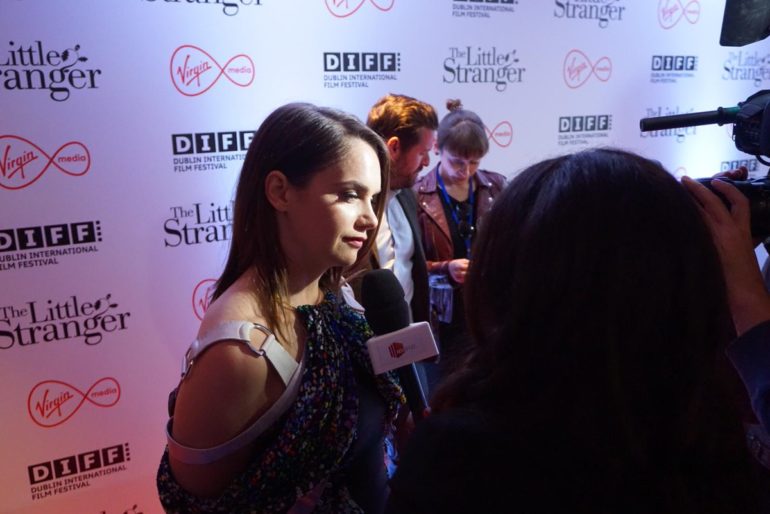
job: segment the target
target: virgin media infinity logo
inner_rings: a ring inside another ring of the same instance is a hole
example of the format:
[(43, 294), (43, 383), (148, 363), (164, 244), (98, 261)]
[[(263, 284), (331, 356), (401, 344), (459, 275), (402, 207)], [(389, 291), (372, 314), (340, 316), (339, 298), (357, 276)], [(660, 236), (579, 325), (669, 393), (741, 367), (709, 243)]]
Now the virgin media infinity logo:
[(84, 393), (70, 384), (56, 380), (43, 381), (34, 386), (28, 397), (28, 411), (31, 418), (37, 425), (46, 428), (54, 427), (65, 422), (73, 416), (86, 401), (103, 408), (114, 406), (120, 398), (121, 393), (119, 384), (114, 378), (106, 377), (97, 381)]
[(580, 50), (573, 49), (566, 55), (563, 66), (563, 75), (566, 85), (571, 88), (578, 88), (587, 82), (591, 76), (595, 76), (600, 81), (605, 82), (609, 80), (612, 72), (612, 64), (609, 58), (605, 56), (600, 58), (595, 64)]
[[(348, 17), (354, 14), (362, 7), (366, 0), (325, 0), (326, 7), (333, 16), (340, 18)], [(381, 11), (386, 12), (391, 10), (394, 6), (395, 0), (368, 0), (372, 5)]]
[(699, 0), (691, 0), (684, 5), (681, 0), (659, 0), (658, 11), (658, 20), (661, 27), (665, 29), (669, 29), (678, 24), (684, 18), (691, 24), (697, 23), (699, 19), (701, 11), (701, 6)]
[(194, 313), (197, 318), (202, 321), (205, 313), (210, 303), (216, 281), (215, 279), (204, 279), (197, 284), (193, 292), (192, 303)]
[(72, 176), (82, 176), (90, 169), (91, 161), (90, 154), (87, 148), (80, 142), (71, 141), (61, 146), (50, 156), (39, 147), (27, 139), (12, 135), (0, 135), (0, 187), (11, 190), (18, 190), (29, 186), (35, 182), (52, 166), (63, 173)]
[(512, 141), (513, 132), (511, 123), (507, 121), (503, 121), (499, 123), (491, 130), (485, 126), (485, 129), (490, 140), (492, 141), (500, 147), (508, 147)]
[(235, 85), (241, 87), (248, 87), (253, 83), (255, 76), (255, 69), (254, 64), (250, 57), (244, 54), (239, 54), (232, 57), (221, 67), (210, 54), (200, 48), (192, 45), (184, 45), (177, 48), (172, 55), (170, 63), (170, 71), (172, 82), (177, 91), (186, 96), (198, 96), (211, 89), (218, 80), (223, 76)]

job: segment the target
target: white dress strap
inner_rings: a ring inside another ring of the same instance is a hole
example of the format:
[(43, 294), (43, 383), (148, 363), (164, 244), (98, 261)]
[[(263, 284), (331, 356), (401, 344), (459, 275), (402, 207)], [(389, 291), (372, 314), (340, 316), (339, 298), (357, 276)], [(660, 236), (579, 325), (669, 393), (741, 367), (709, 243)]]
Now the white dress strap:
[[(246, 343), (247, 347), (257, 356), (265, 356), (280, 375), (284, 385), (288, 384), (288, 379), (295, 371), (297, 363), (291, 355), (277, 341), (272, 331), (260, 324), (246, 321), (229, 321), (218, 325), (193, 342), (185, 354), (182, 364), (182, 378), (188, 373), (196, 357), (200, 355), (207, 348), (212, 345), (225, 340), (236, 340)], [(256, 328), (268, 336), (260, 348), (256, 348), (251, 342), (250, 336), (251, 330)]]
[[(255, 440), (288, 411), (297, 396), (304, 367), (304, 358), (298, 364), (277, 340), (272, 332), (262, 325), (252, 322), (234, 321), (220, 324), (196, 340), (186, 352), (182, 367), (182, 378), (188, 373), (196, 358), (207, 348), (216, 343), (227, 340), (236, 340), (245, 343), (255, 355), (265, 357), (281, 378), (286, 388), (279, 398), (248, 428), (233, 438), (217, 446), (203, 449), (184, 446), (172, 438), (171, 431), (173, 416), (168, 422), (166, 432), (170, 457), (188, 464), (204, 464), (216, 461), (244, 447)], [(255, 348), (250, 339), (250, 331), (255, 328), (269, 335), (260, 348)]]

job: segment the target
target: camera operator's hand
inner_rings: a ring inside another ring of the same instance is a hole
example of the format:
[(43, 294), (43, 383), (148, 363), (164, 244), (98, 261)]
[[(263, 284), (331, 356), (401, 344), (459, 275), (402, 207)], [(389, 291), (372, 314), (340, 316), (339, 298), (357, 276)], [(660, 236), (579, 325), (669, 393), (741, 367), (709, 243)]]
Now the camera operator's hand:
[(459, 259), (455, 259), (450, 261), (448, 265), (448, 270), (451, 277), (455, 282), (459, 284), (463, 284), (466, 276), (469, 263), (469, 260), (464, 258)]
[(729, 212), (720, 198), (703, 185), (687, 177), (682, 177), (682, 184), (695, 199), (703, 217), (711, 233), (719, 254), (725, 277), (729, 303), (736, 330), (739, 336), (759, 323), (770, 319), (770, 300), (761, 276), (753, 246), (750, 228), (750, 212), (748, 199), (735, 187), (721, 180), (712, 180), (711, 185), (714, 189), (725, 197), (730, 205)]
[(744, 166), (739, 167), (739, 168), (719, 173), (713, 176), (713, 178), (725, 178), (736, 181), (744, 181), (748, 179), (748, 169)]
[[(748, 180), (749, 176), (748, 169), (744, 166), (739, 167), (739, 168), (718, 173), (714, 175), (713, 178), (725, 178), (734, 181), (743, 181)], [(762, 243), (762, 238), (755, 237), (752, 241), (755, 248)]]

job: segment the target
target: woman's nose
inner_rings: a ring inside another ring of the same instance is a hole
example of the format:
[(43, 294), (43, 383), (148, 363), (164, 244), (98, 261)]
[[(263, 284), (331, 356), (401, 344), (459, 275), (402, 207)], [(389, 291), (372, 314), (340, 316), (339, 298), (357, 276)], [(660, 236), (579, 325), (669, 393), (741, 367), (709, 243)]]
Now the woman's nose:
[(359, 220), (362, 229), (367, 230), (373, 229), (377, 224), (377, 219), (376, 214), (374, 210), (374, 206), (369, 203), (370, 202), (365, 202), (365, 206), (361, 216)]

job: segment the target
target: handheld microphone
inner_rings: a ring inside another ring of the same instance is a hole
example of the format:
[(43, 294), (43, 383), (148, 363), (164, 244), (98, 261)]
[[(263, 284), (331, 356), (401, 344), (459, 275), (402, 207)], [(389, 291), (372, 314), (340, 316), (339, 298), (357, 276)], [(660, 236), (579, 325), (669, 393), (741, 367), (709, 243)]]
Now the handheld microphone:
[(409, 307), (404, 298), (404, 291), (393, 272), (384, 268), (367, 272), (363, 277), (361, 291), (361, 302), (365, 310), (364, 314), (375, 335), (367, 343), (375, 374), (396, 369), (415, 422), (422, 420), (427, 404), (424, 392), (418, 378), (415, 362), (437, 356), (438, 350), (430, 326), (427, 322), (409, 323), (410, 317)]

